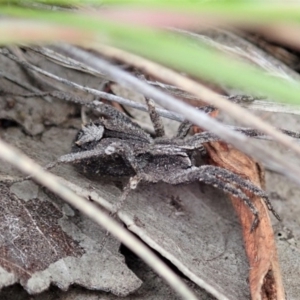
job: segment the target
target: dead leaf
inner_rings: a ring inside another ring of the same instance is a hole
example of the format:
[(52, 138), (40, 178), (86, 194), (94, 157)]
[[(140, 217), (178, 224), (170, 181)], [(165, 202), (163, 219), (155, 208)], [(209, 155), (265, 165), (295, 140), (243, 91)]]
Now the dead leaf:
[(58, 219), (63, 217), (62, 212), (50, 202), (42, 201), (38, 198), (24, 200), (19, 198), (10, 192), (9, 188), (4, 185), (0, 185), (1, 202), (0, 217), (0, 230), (1, 234), (0, 239), (0, 264), (2, 268), (18, 277), (20, 282), (25, 285), (29, 278), (36, 272), (45, 269), (51, 264), (60, 259), (67, 256), (80, 257), (85, 253), (83, 248), (62, 230), (58, 223)]

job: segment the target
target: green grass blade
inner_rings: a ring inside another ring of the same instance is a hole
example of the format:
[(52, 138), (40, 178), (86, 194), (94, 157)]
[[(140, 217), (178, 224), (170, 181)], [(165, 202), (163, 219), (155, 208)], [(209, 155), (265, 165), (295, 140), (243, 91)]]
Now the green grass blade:
[(35, 20), (78, 29), (93, 35), (93, 38), (102, 42), (119, 47), (146, 57), (166, 65), (195, 76), (218, 83), (224, 83), (237, 88), (255, 92), (259, 92), (270, 96), (281, 101), (286, 101), (292, 103), (299, 103), (300, 87), (300, 83), (291, 83), (275, 77), (271, 77), (254, 67), (237, 61), (213, 50), (213, 49), (201, 44), (191, 46), (191, 41), (184, 37), (169, 33), (140, 27), (135, 27), (123, 24), (118, 24), (110, 22), (94, 15), (85, 15), (82, 13), (75, 14), (66, 12), (51, 12), (31, 10), (27, 10), (11, 7), (3, 7), (2, 13), (13, 16), (26, 17)]

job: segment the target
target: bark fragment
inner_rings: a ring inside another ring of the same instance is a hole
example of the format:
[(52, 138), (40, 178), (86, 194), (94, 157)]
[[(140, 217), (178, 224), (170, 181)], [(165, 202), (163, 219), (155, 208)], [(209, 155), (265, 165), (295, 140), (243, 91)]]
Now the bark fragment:
[[(249, 271), (249, 281), (252, 300), (281, 300), (285, 299), (285, 295), (279, 266), (274, 234), (268, 210), (264, 202), (261, 198), (252, 195), (250, 192), (244, 191), (253, 202), (259, 212), (260, 220), (258, 228), (252, 233), (250, 233), (251, 226), (253, 219), (253, 215), (241, 200), (235, 197), (229, 196), (240, 220), (242, 226), (243, 236), (246, 252), (250, 266)], [(229, 170), (251, 181), (258, 186), (264, 189), (265, 182), (264, 177), (264, 172), (261, 166), (251, 158), (224, 142), (211, 142), (204, 145), (208, 155), (208, 159), (209, 163)], [(199, 132), (199, 127), (193, 130)]]

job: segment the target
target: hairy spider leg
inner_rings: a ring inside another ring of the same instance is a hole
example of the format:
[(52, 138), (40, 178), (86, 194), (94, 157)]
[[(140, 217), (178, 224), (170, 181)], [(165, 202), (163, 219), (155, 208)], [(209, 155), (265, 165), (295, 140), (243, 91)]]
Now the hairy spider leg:
[[(227, 182), (226, 182), (219, 178), (213, 173), (208, 172), (206, 164), (205, 166), (195, 167), (184, 171), (178, 174), (175, 174), (169, 178), (166, 182), (172, 184), (188, 183), (196, 181), (200, 181), (213, 186), (238, 198), (242, 200), (244, 203), (250, 210), (254, 216), (254, 219), (251, 226), (251, 232), (255, 230), (258, 225), (259, 221), (259, 215), (258, 211), (254, 205), (251, 201), (248, 196), (247, 196), (237, 187)], [(228, 171), (228, 172), (233, 174), (232, 172)], [(215, 166), (211, 166), (212, 168)]]
[(272, 205), (266, 192), (265, 192), (261, 189), (255, 185), (249, 180), (245, 179), (238, 175), (234, 173), (229, 171), (226, 169), (214, 166), (207, 165), (202, 168), (206, 168), (209, 173), (214, 175), (215, 176), (220, 177), (224, 180), (232, 182), (236, 184), (240, 187), (251, 192), (255, 195), (262, 198), (264, 201), (267, 207), (280, 222), (280, 217), (274, 209)]
[(100, 144), (92, 150), (87, 150), (78, 152), (74, 152), (66, 155), (61, 156), (58, 160), (59, 163), (80, 163), (82, 160), (94, 157), (99, 157), (100, 160), (102, 157), (112, 155), (118, 155), (128, 162), (136, 174), (140, 173), (141, 169), (130, 146), (126, 142), (122, 141), (122, 142), (115, 141), (104, 147)]
[(218, 136), (210, 132), (204, 131), (206, 132), (197, 133), (184, 139), (173, 138), (171, 141), (173, 144), (183, 149), (188, 150), (194, 150), (201, 149), (203, 143), (204, 143), (222, 140)]
[[(118, 202), (113, 206), (112, 210), (113, 211), (108, 214), (113, 218), (115, 218), (120, 210), (123, 206), (131, 190), (136, 188), (137, 184), (139, 181), (138, 176), (135, 176), (131, 177), (127, 185), (125, 186), (121, 195)], [(100, 243), (99, 250), (99, 252), (100, 254), (106, 245), (108, 240), (108, 238), (110, 235), (109, 231), (107, 230), (105, 233), (105, 235)]]
[(178, 128), (176, 136), (176, 138), (180, 138), (181, 139), (185, 138), (188, 134), (189, 131), (192, 126), (192, 122), (191, 124), (188, 120), (184, 120), (180, 125)]
[[(138, 183), (140, 180), (138, 175), (136, 176), (131, 177), (127, 185), (125, 186), (121, 195), (118, 202), (113, 206), (112, 210), (113, 211), (108, 214), (113, 218), (115, 218), (120, 210), (123, 206), (131, 190), (136, 188)], [(109, 231), (107, 230), (104, 237), (100, 243), (99, 249), (99, 253), (101, 253), (104, 248), (105, 247), (108, 240), (108, 238), (110, 235)]]
[[(11, 185), (12, 184), (13, 184), (33, 179), (33, 176), (31, 175), (30, 175), (16, 179), (0, 180), (0, 182), (7, 183)], [(49, 170), (53, 168), (59, 164), (59, 162), (57, 161), (50, 163), (44, 167), (42, 168), (45, 170)]]
[(123, 206), (128, 196), (131, 191), (132, 190), (136, 188), (141, 179), (142, 178), (138, 175), (131, 177), (128, 182), (124, 188), (122, 193), (117, 204), (115, 205), (114, 206), (112, 216), (115, 216)]
[[(182, 139), (186, 137), (187, 136), (189, 131), (193, 124), (188, 121), (189, 120), (184, 120), (180, 125), (178, 129), (177, 133), (175, 137), (178, 138)], [(205, 113), (208, 114), (216, 110), (216, 108), (210, 105), (206, 106), (204, 106), (196, 108), (196, 109)]]
[(149, 115), (154, 128), (155, 133), (156, 137), (163, 137), (165, 136), (165, 132), (163, 123), (161, 118), (159, 114), (157, 113), (156, 108), (154, 101), (148, 98), (145, 98), (148, 109)]
[[(45, 170), (49, 170), (55, 167), (60, 164), (76, 163), (80, 163), (83, 159), (85, 159), (93, 157), (107, 155), (106, 150), (107, 149), (103, 149), (97, 148), (96, 149), (83, 151), (81, 152), (77, 152), (64, 155), (58, 158), (57, 161), (52, 162), (42, 168)], [(21, 182), (23, 181), (32, 179), (32, 175), (13, 180), (11, 180), (8, 182), (12, 184), (14, 183)]]
[(84, 105), (88, 107), (94, 109), (104, 116), (108, 117), (109, 119), (119, 121), (117, 122), (123, 123), (121, 122), (127, 123), (135, 127), (141, 128), (136, 123), (132, 121), (130, 117), (129, 117), (124, 113), (116, 109), (112, 106), (96, 100), (86, 104)]

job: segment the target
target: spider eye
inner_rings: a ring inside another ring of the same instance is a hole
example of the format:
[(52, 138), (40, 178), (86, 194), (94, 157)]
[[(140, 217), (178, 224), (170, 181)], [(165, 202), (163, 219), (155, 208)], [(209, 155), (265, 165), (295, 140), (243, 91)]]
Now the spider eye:
[(83, 127), (81, 133), (78, 140), (74, 143), (79, 146), (80, 146), (86, 143), (91, 142), (95, 142), (101, 140), (101, 139), (103, 136), (104, 131), (104, 127), (101, 125), (97, 125), (93, 123), (87, 126)]

